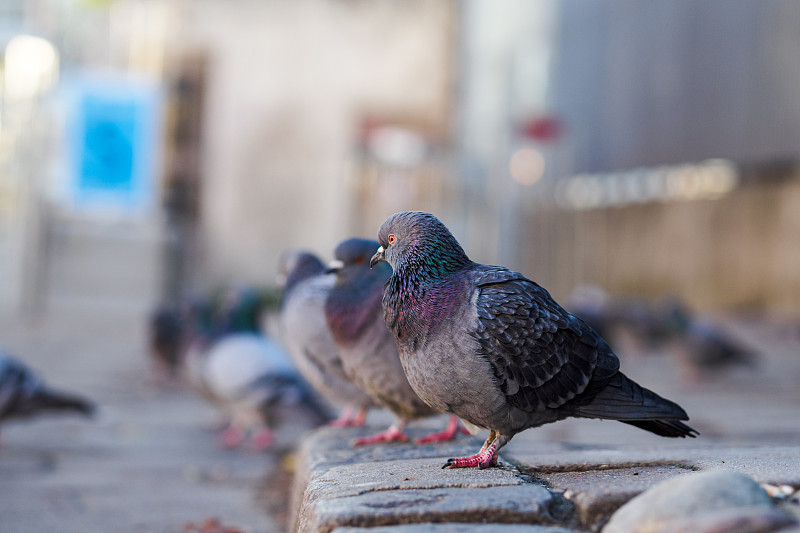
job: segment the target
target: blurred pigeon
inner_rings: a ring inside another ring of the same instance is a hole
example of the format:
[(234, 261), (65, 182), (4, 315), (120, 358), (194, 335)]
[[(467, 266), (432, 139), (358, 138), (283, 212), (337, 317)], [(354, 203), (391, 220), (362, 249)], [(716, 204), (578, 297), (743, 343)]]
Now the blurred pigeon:
[[(394, 414), (396, 422), (385, 431), (371, 437), (356, 440), (356, 444), (364, 444), (409, 440), (402, 430), (410, 420), (433, 415), (438, 413), (420, 399), (409, 384), (398, 355), (396, 342), (383, 319), (381, 303), (384, 287), (392, 272), (388, 265), (382, 264), (371, 270), (368, 262), (378, 245), (375, 241), (353, 238), (339, 244), (334, 253), (336, 261), (331, 265), (336, 273), (336, 283), (331, 291), (325, 306), (327, 322), (340, 353), (345, 371), (358, 386)], [(451, 440), (460, 429), (456, 419), (452, 418), (446, 430), (419, 439), (417, 443)]]
[(626, 305), (618, 304), (619, 310), (617, 314), (640, 339), (651, 349), (662, 349), (666, 346), (677, 349), (677, 355), (689, 378), (695, 380), (705, 376), (717, 376), (719, 370), (737, 365), (753, 367), (758, 357), (753, 350), (739, 342), (718, 325), (696, 315), (684, 301), (672, 295), (655, 302), (647, 302), (638, 300), (634, 302), (626, 301)]
[(684, 409), (633, 382), (619, 371), (619, 359), (600, 336), (586, 324), (560, 307), (542, 287), (520, 274), (501, 267), (472, 263), (448, 229), (434, 216), (423, 212), (404, 212), (393, 215), (382, 224), (378, 234), (380, 246), (370, 262), (371, 266), (385, 260), (394, 268), (383, 298), (386, 323), (394, 333), (405, 372), (418, 395), (434, 408), (451, 413), (490, 432), (481, 450), (475, 456), (449, 459), (444, 467), (486, 467), (496, 463), (498, 450), (518, 432), (569, 417), (615, 419), (666, 437), (694, 436), (697, 432), (680, 421), (689, 419)]
[(277, 423), (278, 413), (285, 408), (301, 406), (320, 424), (328, 419), (328, 413), (302, 378), (298, 375), (285, 352), (275, 343), (258, 332), (258, 305), (254, 305), (255, 295), (245, 288), (229, 292), (223, 299), (221, 311), (215, 313), (202, 301), (194, 302), (190, 312), (194, 335), (186, 356), (187, 378), (200, 392), (230, 415), (230, 424), (221, 435), (222, 446), (236, 447), (250, 434), (256, 449), (263, 450), (271, 444), (273, 439), (272, 430)]
[(302, 375), (325, 397), (347, 406), (341, 416), (331, 424), (340, 427), (362, 425), (368, 409), (376, 404), (371, 397), (359, 389), (345, 374), (340, 355), (326, 323), (324, 308), (328, 295), (335, 282), (335, 275), (327, 274), (325, 265), (314, 254), (296, 251), (285, 254), (281, 261), (280, 271), (285, 276), (281, 318), (285, 341), (290, 354)]
[(20, 361), (0, 352), (0, 423), (8, 420), (21, 419), (50, 412), (65, 412), (72, 411), (88, 416), (92, 415), (95, 409), (94, 405), (89, 401), (76, 395), (51, 389), (28, 367)]
[(686, 304), (674, 298), (670, 300), (668, 308), (671, 321), (674, 325), (678, 356), (685, 368), (688, 379), (697, 380), (707, 376), (717, 376), (720, 370), (738, 365), (752, 368), (756, 365), (757, 357), (755, 352), (731, 336), (719, 326), (706, 319), (695, 316)]
[(676, 297), (669, 297), (659, 301), (653, 302), (640, 298), (629, 298), (618, 303), (618, 315), (632, 333), (642, 341), (646, 347), (652, 350), (659, 350), (682, 336), (689, 326), (692, 320), (691, 313), (686, 305)]

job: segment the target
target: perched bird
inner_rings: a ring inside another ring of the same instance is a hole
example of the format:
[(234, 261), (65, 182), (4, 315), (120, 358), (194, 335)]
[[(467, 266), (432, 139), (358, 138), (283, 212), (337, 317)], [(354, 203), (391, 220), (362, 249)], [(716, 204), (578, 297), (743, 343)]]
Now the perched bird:
[(250, 434), (257, 450), (267, 449), (273, 441), (273, 432), (282, 409), (301, 406), (314, 417), (317, 424), (328, 420), (327, 409), (322, 405), (305, 382), (299, 375), (280, 346), (258, 332), (258, 307), (254, 293), (245, 289), (230, 291), (224, 298), (220, 311), (214, 314), (203, 301), (195, 302), (190, 312), (193, 335), (186, 356), (187, 375), (190, 382), (207, 398), (222, 408), (230, 417), (230, 425), (221, 433), (221, 444), (226, 447), (236, 447)]
[(668, 304), (669, 315), (676, 331), (674, 336), (678, 359), (683, 366), (687, 378), (696, 381), (708, 377), (720, 376), (720, 371), (734, 366), (755, 367), (758, 357), (754, 351), (731, 336), (717, 324), (695, 315), (685, 303), (673, 298)]
[(487, 440), (475, 456), (449, 459), (444, 467), (486, 467), (496, 463), (498, 451), (518, 432), (569, 417), (613, 419), (668, 437), (694, 436), (697, 432), (680, 421), (689, 419), (683, 408), (636, 384), (619, 371), (619, 358), (595, 331), (557, 304), (545, 289), (518, 273), (502, 267), (473, 263), (450, 232), (434, 215), (421, 212), (403, 212), (390, 216), (380, 227), (378, 237), (380, 246), (370, 262), (371, 266), (386, 260), (394, 269), (383, 296), (385, 321), (397, 340), (401, 360), (410, 384), (423, 400), (436, 409), (452, 413), (478, 427), (490, 430)]
[(298, 369), (308, 382), (327, 399), (347, 405), (339, 418), (330, 424), (339, 427), (363, 425), (368, 409), (376, 405), (372, 398), (356, 386), (345, 373), (339, 352), (327, 326), (324, 309), (326, 301), (335, 281), (335, 275), (326, 272), (326, 267), (319, 258), (310, 253), (294, 251), (284, 255), (279, 269), (284, 278), (281, 317), (283, 336), (289, 352)]
[[(354, 238), (339, 243), (334, 253), (335, 261), (331, 266), (336, 273), (336, 282), (329, 294), (325, 307), (327, 323), (341, 355), (345, 373), (364, 391), (394, 414), (396, 421), (385, 431), (373, 436), (357, 440), (355, 444), (365, 444), (409, 440), (402, 431), (409, 421), (439, 413), (419, 398), (408, 382), (402, 367), (394, 338), (384, 322), (381, 304), (384, 287), (391, 274), (390, 268), (384, 263), (371, 270), (369, 260), (379, 243), (370, 240)], [(452, 439), (460, 429), (456, 418), (452, 418), (446, 430), (419, 439), (417, 443), (444, 441)]]
[(27, 418), (35, 415), (53, 412), (74, 412), (88, 416), (92, 415), (95, 409), (93, 403), (79, 396), (70, 393), (58, 391), (50, 388), (28, 367), (20, 361), (0, 352), (0, 423), (10, 420)]

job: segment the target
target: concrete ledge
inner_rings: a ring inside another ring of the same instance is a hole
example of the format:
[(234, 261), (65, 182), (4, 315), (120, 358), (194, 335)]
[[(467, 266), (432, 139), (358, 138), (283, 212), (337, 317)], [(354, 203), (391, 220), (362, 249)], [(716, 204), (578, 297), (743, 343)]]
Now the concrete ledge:
[[(455, 470), (441, 468), (448, 457), (473, 454), (482, 443), (473, 437), (461, 437), (454, 442), (429, 445), (389, 444), (355, 448), (351, 445), (354, 438), (371, 433), (375, 429), (323, 428), (310, 435), (300, 449), (292, 498), (293, 530), (305, 533), (317, 532), (325, 533), (345, 527), (380, 527), (420, 524), (414, 531), (470, 531), (462, 528), (463, 523), (490, 524), (534, 524), (557, 525), (573, 513), (570, 504), (520, 472), (516, 467), (501, 459), (501, 467), (484, 470), (471, 469)], [(421, 436), (426, 432), (410, 430), (411, 437)], [(434, 523), (446, 523), (431, 529)]]
[[(520, 463), (507, 455), (501, 456), (500, 467), (488, 469), (441, 469), (447, 458), (472, 454), (482, 445), (477, 438), (463, 436), (453, 442), (433, 445), (387, 444), (356, 448), (351, 444), (354, 438), (374, 433), (378, 428), (356, 429), (322, 428), (309, 435), (304, 441), (299, 452), (292, 496), (293, 530), (302, 533), (367, 533), (463, 533), (481, 531), (561, 533), (580, 531), (599, 531), (617, 509), (642, 492), (677, 476), (690, 476), (699, 471), (722, 469), (741, 473), (758, 482), (800, 486), (800, 467), (796, 447), (727, 447), (687, 448), (677, 451), (649, 449), (610, 450), (606, 449), (551, 450), (529, 455)], [(411, 437), (417, 437), (427, 433), (422, 429), (411, 429)]]

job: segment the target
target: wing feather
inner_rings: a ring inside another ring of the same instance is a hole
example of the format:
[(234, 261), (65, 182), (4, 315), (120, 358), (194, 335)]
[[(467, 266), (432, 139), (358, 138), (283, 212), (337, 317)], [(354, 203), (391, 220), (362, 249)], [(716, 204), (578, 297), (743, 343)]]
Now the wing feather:
[(613, 374), (619, 363), (612, 351), (594, 330), (559, 306), (543, 288), (520, 274), (498, 267), (481, 266), (476, 273), (478, 326), (475, 335), (481, 346), (483, 356), (489, 361), (498, 385), (511, 405), (526, 411), (560, 407), (582, 393), (588, 387), (600, 360), (603, 377)]

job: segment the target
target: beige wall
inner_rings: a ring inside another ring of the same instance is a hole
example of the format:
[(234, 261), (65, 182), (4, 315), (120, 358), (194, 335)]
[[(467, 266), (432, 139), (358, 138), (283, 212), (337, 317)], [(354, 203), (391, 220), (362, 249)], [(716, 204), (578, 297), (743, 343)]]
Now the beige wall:
[[(335, 244), (353, 230), (354, 135), (363, 116), (424, 117), (442, 125), (447, 119), (448, 106), (451, 3), (434, 0), (356, 2), (320, 0), (223, 2), (207, 0), (183, 3), (179, 19), (181, 48), (208, 51), (210, 60), (207, 93), (203, 212), (205, 282), (215, 283), (236, 278), (266, 282), (273, 280), (279, 254), (288, 247), (308, 247), (328, 257)], [(377, 228), (363, 227), (359, 233), (373, 237)]]
[(583, 211), (536, 212), (528, 215), (527, 273), (562, 299), (578, 284), (595, 283), (615, 294), (644, 295), (654, 297), (677, 293), (693, 306), (708, 310), (750, 309), (797, 313), (800, 309), (800, 182), (799, 177), (782, 184), (747, 185), (720, 199), (663, 203)]

